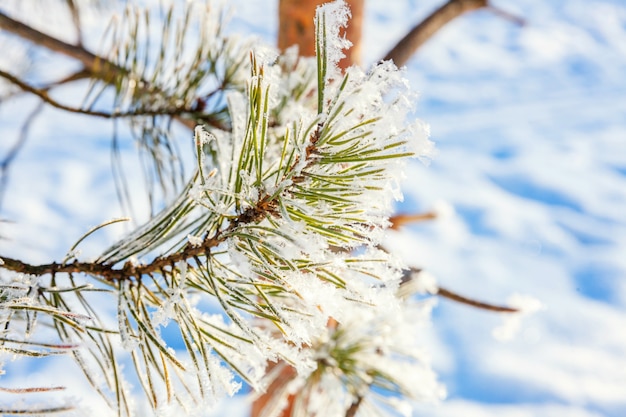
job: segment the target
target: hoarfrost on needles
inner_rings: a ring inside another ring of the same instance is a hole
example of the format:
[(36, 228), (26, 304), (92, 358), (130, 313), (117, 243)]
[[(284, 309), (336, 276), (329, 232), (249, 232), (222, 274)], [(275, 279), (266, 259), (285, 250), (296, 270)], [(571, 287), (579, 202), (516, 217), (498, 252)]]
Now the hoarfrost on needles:
[[(346, 27), (348, 20), (351, 15), (350, 11), (344, 0), (338, 0), (331, 3), (327, 3), (321, 6), (318, 6), (318, 10), (316, 14), (316, 26), (321, 23), (327, 50), (328, 67), (325, 80), (327, 83), (332, 80), (339, 80), (342, 76), (341, 71), (338, 65), (339, 61), (345, 56), (343, 50), (350, 47), (353, 44), (343, 36), (339, 36), (341, 28)], [(320, 16), (324, 19), (323, 22), (319, 22)]]

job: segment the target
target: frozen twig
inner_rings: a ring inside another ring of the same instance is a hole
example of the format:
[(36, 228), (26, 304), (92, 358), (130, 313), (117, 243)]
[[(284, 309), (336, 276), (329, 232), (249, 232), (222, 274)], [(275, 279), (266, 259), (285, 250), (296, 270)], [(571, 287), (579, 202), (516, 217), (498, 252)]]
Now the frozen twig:
[(149, 264), (145, 265), (135, 265), (131, 262), (126, 262), (122, 268), (116, 268), (112, 265), (92, 262), (74, 262), (65, 264), (55, 263), (36, 265), (23, 262), (19, 260), (2, 256), (4, 263), (1, 267), (15, 272), (38, 276), (61, 273), (84, 273), (103, 278), (109, 281), (123, 280), (158, 272), (164, 268), (171, 267), (181, 260), (186, 260), (206, 253), (212, 248), (222, 242), (222, 239), (213, 238), (204, 241), (201, 246), (196, 246), (188, 245), (184, 250), (165, 257), (159, 257)]

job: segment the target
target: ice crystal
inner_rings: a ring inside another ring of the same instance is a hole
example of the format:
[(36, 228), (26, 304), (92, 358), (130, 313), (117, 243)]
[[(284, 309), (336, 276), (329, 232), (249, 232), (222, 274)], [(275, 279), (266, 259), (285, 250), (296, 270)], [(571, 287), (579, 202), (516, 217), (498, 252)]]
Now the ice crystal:
[(343, 36), (340, 35), (340, 30), (345, 27), (351, 14), (344, 0), (339, 0), (331, 3), (327, 3), (319, 7), (316, 16), (316, 25), (320, 25), (323, 29), (322, 38), (326, 48), (326, 58), (328, 62), (328, 70), (326, 74), (326, 82), (339, 79), (341, 74), (338, 64), (341, 59), (345, 57), (344, 50), (350, 47), (353, 44)]
[(186, 295), (185, 289), (187, 276), (187, 264), (184, 260), (178, 263), (179, 275), (176, 283), (166, 291), (167, 295), (162, 304), (152, 316), (153, 324), (155, 327), (162, 326), (166, 326), (171, 319), (176, 317), (175, 308), (182, 305), (183, 308), (189, 308), (185, 299)]

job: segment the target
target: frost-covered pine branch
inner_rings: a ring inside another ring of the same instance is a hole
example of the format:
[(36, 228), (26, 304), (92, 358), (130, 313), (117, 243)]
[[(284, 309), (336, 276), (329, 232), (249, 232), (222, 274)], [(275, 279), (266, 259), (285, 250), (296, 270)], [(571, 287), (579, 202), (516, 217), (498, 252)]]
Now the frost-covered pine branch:
[[(225, 395), (234, 395), (244, 382), (260, 393), (273, 381), (267, 363), (295, 368), (296, 374), (277, 395), (266, 415), (278, 415), (287, 398), (297, 392), (294, 415), (327, 416), (410, 410), (411, 401), (439, 398), (441, 389), (416, 341), (420, 326), (428, 323), (429, 304), (398, 296), (405, 266), (378, 246), (389, 223), (393, 200), (402, 197), (398, 185), (406, 159), (426, 156), (431, 146), (422, 123), (411, 120), (414, 97), (401, 72), (390, 62), (381, 62), (367, 71), (354, 67), (342, 72), (336, 67), (346, 43), (338, 34), (349, 13), (341, 0), (318, 9), (316, 58), (302, 58), (292, 49), (281, 56), (270, 47), (232, 41), (212, 25), (199, 34), (196, 53), (180, 57), (162, 41), (156, 61), (139, 46), (139, 40), (113, 33), (110, 61), (117, 68), (112, 79), (98, 78), (99, 88), (115, 88), (115, 111), (160, 110), (175, 102), (187, 110), (199, 103), (195, 90), (205, 88), (207, 98), (217, 90), (224, 100), (215, 102), (224, 123), (204, 123), (195, 128), (196, 169), (171, 201), (145, 224), (106, 250), (95, 261), (81, 260), (74, 247), (63, 262), (36, 266), (6, 257), (2, 258), (1, 313), (5, 324), (1, 348), (19, 355), (65, 353), (72, 355), (90, 383), (119, 415), (132, 415), (134, 408), (126, 373), (133, 372), (141, 385), (145, 399), (157, 414), (199, 414)], [(188, 35), (189, 10), (181, 16), (182, 26), (174, 26), (174, 11), (166, 16), (164, 30), (171, 29), (176, 42)], [(148, 13), (125, 12), (124, 19), (135, 34), (151, 27)], [(161, 133), (157, 126), (132, 118), (149, 150)], [(116, 306), (116, 320), (106, 317), (103, 306)], [(206, 56), (211, 56), (213, 67), (201, 69)], [(33, 340), (53, 340), (36, 344), (35, 350), (26, 348)], [(132, 371), (119, 366), (130, 356)], [(174, 341), (185, 348), (172, 350)]]

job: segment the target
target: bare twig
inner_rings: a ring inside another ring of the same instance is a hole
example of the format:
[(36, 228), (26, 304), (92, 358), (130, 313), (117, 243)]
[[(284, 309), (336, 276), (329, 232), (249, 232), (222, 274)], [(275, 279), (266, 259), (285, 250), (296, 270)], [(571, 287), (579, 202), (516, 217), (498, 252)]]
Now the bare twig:
[(393, 60), (396, 66), (400, 67), (406, 64), (410, 58), (415, 52), (420, 47), (437, 32), (452, 20), (467, 12), (482, 8), (486, 8), (498, 16), (508, 20), (519, 25), (525, 25), (526, 23), (524, 19), (499, 8), (490, 5), (488, 0), (450, 0), (432, 13), (425, 19), (417, 25), (389, 51), (383, 60)]
[(517, 25), (522, 26), (526, 25), (527, 23), (525, 19), (521, 17), (504, 10), (488, 4), (487, 9), (496, 15), (506, 20), (508, 20)]
[(520, 311), (514, 308), (502, 306), (495, 305), (479, 301), (463, 296), (451, 291), (441, 287), (439, 287), (438, 290), (437, 295), (448, 299), (480, 309), (504, 313), (515, 313)]
[(449, 0), (420, 23), (416, 26), (389, 51), (383, 60), (393, 60), (396, 66), (400, 67), (404, 65), (420, 46), (433, 36), (439, 30), (452, 20), (466, 12), (488, 6), (488, 0)]
[(91, 78), (90, 72), (83, 68), (55, 82), (50, 84), (46, 87), (48, 90), (54, 87), (79, 80)]
[[(506, 313), (512, 313), (519, 312), (519, 310), (514, 308), (492, 304), (476, 300), (462, 295), (437, 285), (436, 292), (433, 289), (433, 293), (441, 297), (445, 298), (480, 309), (497, 312)], [(419, 268), (413, 267), (405, 270), (401, 282), (401, 286), (408, 286), (420, 279), (420, 273), (423, 271)]]
[(391, 223), (390, 229), (394, 230), (398, 230), (403, 226), (410, 223), (415, 223), (424, 221), (428, 220), (432, 220), (437, 218), (437, 213), (433, 211), (428, 212), (407, 214), (397, 214), (391, 217), (389, 220)]

